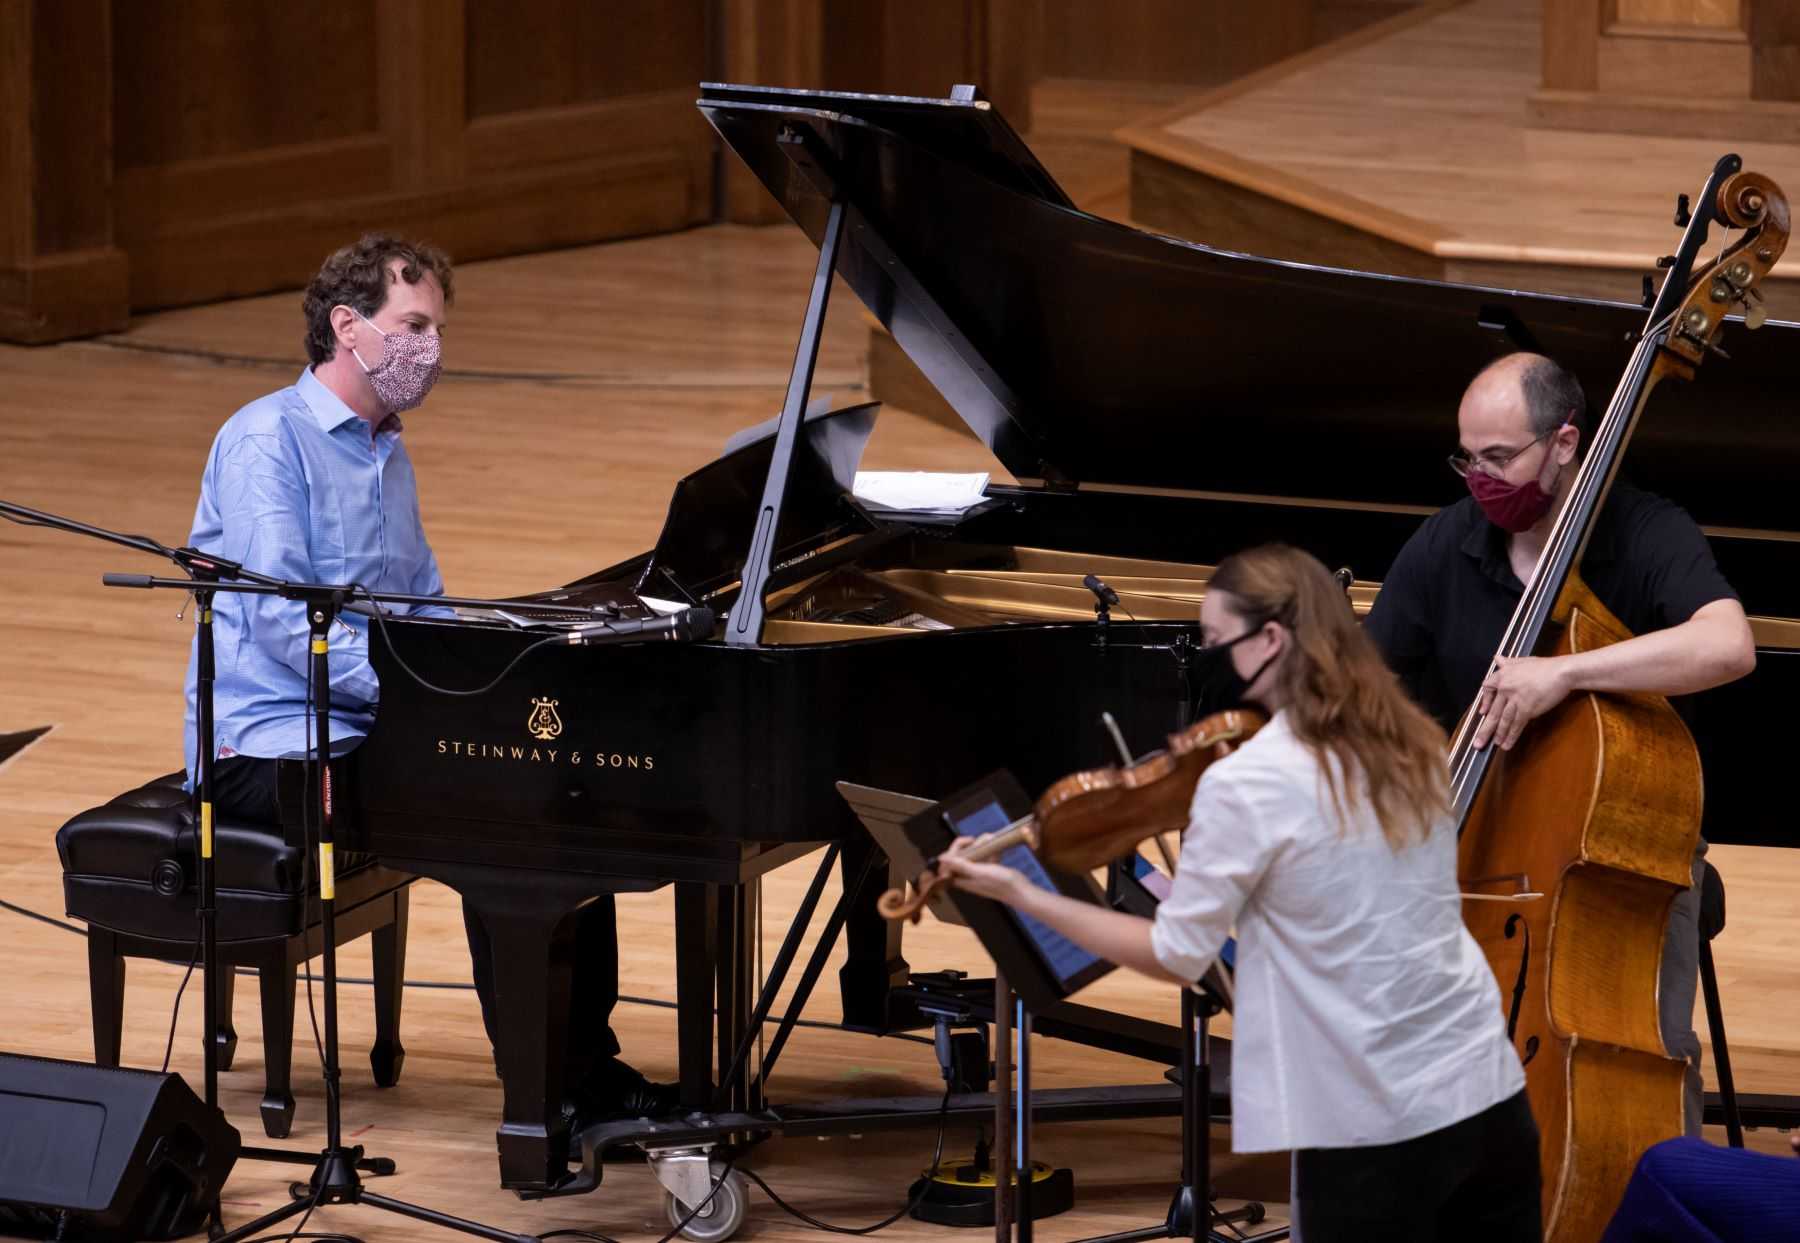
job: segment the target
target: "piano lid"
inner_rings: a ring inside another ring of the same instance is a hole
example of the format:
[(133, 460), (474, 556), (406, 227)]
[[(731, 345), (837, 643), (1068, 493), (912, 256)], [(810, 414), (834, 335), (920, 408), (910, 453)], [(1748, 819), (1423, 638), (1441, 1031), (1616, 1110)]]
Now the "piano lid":
[[(1262, 259), (1149, 234), (1074, 210), (992, 105), (977, 98), (938, 100), (706, 85), (698, 107), (816, 245), (834, 186), (849, 208), (838, 272), (973, 430), (1020, 480), (1308, 498), (1385, 506), (1439, 506), (1464, 494), (1441, 458), (1456, 445), (1456, 403), (1474, 372), (1500, 354), (1527, 347), (1556, 356), (1581, 378), (1596, 413), (1616, 386), (1644, 312), (1625, 304), (1478, 288)], [(1677, 500), (1707, 525), (1792, 531), (1800, 527), (1787, 494), (1800, 469), (1800, 421), (1790, 417), (1800, 325), (1772, 323), (1755, 333), (1734, 322), (1723, 338), (1732, 358), (1708, 362), (1694, 383), (1661, 385), (1648, 407), (1624, 468), (1633, 481)], [(796, 132), (816, 158), (794, 159)]]
[[(774, 424), (769, 423), (735, 437), (721, 457), (678, 481), (664, 525), (654, 550), (635, 569), (634, 590), (640, 594), (701, 602), (734, 583), (746, 557), (764, 481), (770, 469), (775, 445)], [(779, 567), (835, 538), (868, 533), (875, 525), (848, 499), (863, 449), (873, 429), (879, 403), (869, 402), (829, 412), (822, 409), (809, 412), (803, 424), (777, 537), (774, 564)], [(617, 568), (596, 574), (584, 582), (608, 578)]]

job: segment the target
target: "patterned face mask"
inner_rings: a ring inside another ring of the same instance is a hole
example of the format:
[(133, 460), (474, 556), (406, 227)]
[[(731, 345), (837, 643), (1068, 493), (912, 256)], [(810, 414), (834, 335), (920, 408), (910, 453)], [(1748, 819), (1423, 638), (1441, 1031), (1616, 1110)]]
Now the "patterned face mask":
[(353, 308), (349, 308), (384, 339), (383, 353), (372, 369), (353, 348), (352, 352), (366, 373), (377, 396), (391, 413), (399, 414), (417, 408), (430, 392), (441, 371), (441, 339), (434, 333), (386, 333)]

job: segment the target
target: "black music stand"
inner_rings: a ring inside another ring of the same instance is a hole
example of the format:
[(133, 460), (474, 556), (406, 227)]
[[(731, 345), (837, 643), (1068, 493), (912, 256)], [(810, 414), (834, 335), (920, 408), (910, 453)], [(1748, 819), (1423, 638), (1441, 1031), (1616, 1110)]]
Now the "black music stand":
[[(1032, 1239), (1032, 1167), (1030, 1155), (1030, 1040), (1033, 1011), (1042, 1012), (1114, 968), (1109, 962), (1089, 965), (1058, 955), (1059, 946), (1002, 905), (950, 887), (946, 898), (995, 959), (996, 1166), (1013, 1169), (1014, 1178), (1001, 1178), (996, 1203), (996, 1239), (1005, 1241), (1009, 1224), (1016, 1223), (1016, 1237), (1023, 1243)], [(1182, 993), (1182, 1173), (1165, 1220), (1157, 1225), (1100, 1237), (1083, 1243), (1125, 1243), (1158, 1238), (1187, 1238), (1239, 1243), (1246, 1237), (1265, 1243), (1288, 1238), (1285, 1225), (1253, 1236), (1218, 1234), (1212, 1224), (1254, 1224), (1264, 1219), (1263, 1205), (1253, 1202), (1225, 1213), (1210, 1207), (1211, 1062), (1208, 1029), (1210, 1019), (1226, 1009), (1230, 990), (1215, 970)], [(927, 859), (941, 853), (955, 834), (997, 829), (1023, 815), (1030, 806), (1014, 778), (1002, 771), (917, 814), (902, 826), (911, 845)], [(1087, 877), (1070, 877), (1042, 870), (1038, 880), (1071, 897), (1104, 905), (1102, 893)], [(1001, 824), (972, 821), (992, 806)], [(1017, 1066), (1017, 1088), (1013, 1091), (1007, 1061)], [(1018, 1199), (1009, 1207), (1009, 1192)]]
[[(1073, 1183), (1056, 1170), (1039, 1188), (1030, 1145), (1030, 1049), (1032, 1018), (1113, 970), (1114, 965), (1080, 949), (1048, 929), (995, 902), (949, 888), (946, 895), (958, 921), (970, 927), (995, 961), (995, 1106), (993, 1158), (997, 1173), (995, 1204), (996, 1239), (1016, 1237), (1024, 1243), (1032, 1240), (1034, 1219), (1061, 1211), (1073, 1200)], [(998, 830), (1028, 814), (1031, 805), (1014, 776), (1002, 770), (917, 813), (900, 826), (911, 849), (898, 857), (934, 859), (958, 836)], [(1032, 879), (1075, 899), (1099, 903), (1104, 895), (1088, 878), (1063, 875), (1037, 867)], [(1055, 1197), (1056, 1207), (1033, 1203), (1034, 1191)]]
[[(1208, 1036), (1209, 1021), (1225, 1009), (1222, 998), (1204, 980), (1182, 991), (1181, 1018), (1183, 1037), (1181, 1146), (1182, 1174), (1163, 1224), (1083, 1239), (1078, 1243), (1137, 1243), (1141, 1240), (1162, 1239), (1210, 1240), (1214, 1243), (1272, 1243), (1289, 1238), (1290, 1227), (1283, 1226), (1253, 1235), (1220, 1233), (1212, 1229), (1213, 1223), (1254, 1225), (1263, 1220), (1265, 1209), (1256, 1201), (1226, 1212), (1212, 1207), (1210, 1162), (1211, 1070)], [(1204, 1205), (1208, 1208), (1204, 1224), (1198, 1207)]]

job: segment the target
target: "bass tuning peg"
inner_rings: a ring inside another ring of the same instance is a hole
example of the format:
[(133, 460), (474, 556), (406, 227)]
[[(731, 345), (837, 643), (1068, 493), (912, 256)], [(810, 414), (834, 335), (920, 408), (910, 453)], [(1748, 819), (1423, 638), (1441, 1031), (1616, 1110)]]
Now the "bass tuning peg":
[(1685, 228), (1690, 222), (1691, 217), (1689, 196), (1685, 194), (1679, 194), (1673, 221), (1677, 227)]
[(1761, 291), (1753, 287), (1745, 289), (1742, 303), (1745, 324), (1748, 329), (1757, 330), (1767, 322), (1768, 314)]

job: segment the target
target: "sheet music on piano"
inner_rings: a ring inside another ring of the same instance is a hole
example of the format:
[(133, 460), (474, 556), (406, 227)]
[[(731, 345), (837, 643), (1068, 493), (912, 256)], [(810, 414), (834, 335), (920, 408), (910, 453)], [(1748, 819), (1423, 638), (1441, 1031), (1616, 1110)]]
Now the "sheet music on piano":
[(960, 517), (989, 498), (984, 494), (991, 477), (987, 472), (857, 471), (852, 493), (873, 515), (901, 517), (940, 516)]

